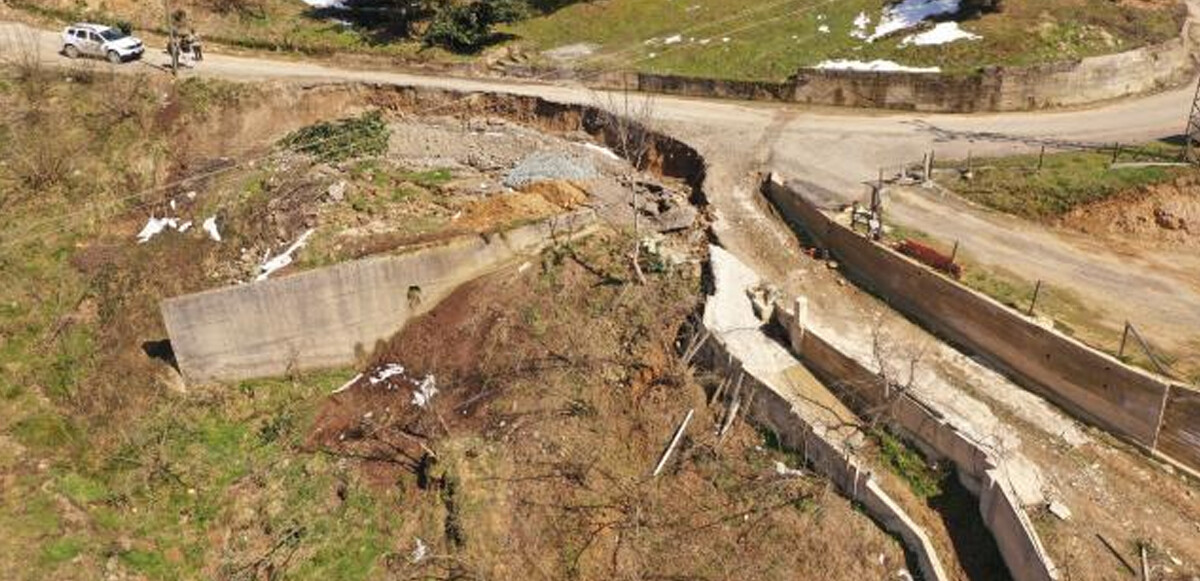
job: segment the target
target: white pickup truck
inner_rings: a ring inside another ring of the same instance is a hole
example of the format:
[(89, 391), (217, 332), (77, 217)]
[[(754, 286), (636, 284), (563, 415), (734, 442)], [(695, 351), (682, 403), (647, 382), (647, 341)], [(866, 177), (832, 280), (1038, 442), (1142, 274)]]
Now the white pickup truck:
[(70, 58), (85, 56), (104, 58), (115, 65), (125, 61), (140, 58), (144, 52), (144, 44), (140, 39), (126, 34), (114, 28), (97, 24), (80, 23), (67, 27), (63, 32), (63, 54)]

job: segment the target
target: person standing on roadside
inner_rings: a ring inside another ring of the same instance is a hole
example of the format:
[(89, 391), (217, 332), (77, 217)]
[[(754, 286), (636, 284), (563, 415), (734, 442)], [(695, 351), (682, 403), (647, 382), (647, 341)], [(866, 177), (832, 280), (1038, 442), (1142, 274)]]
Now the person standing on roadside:
[(203, 60), (203, 50), (201, 38), (194, 28), (190, 28), (186, 38), (186, 42), (190, 47), (194, 61), (199, 62)]

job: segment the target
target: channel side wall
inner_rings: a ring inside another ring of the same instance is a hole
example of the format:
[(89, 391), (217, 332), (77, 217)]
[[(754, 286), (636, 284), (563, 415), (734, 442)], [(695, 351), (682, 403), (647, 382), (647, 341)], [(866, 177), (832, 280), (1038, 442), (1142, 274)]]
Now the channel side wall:
[(763, 187), (766, 195), (786, 220), (814, 243), (835, 255), (847, 275), (938, 335), (984, 357), (1023, 386), (1039, 394), (1079, 417), (1137, 444), (1193, 472), (1200, 470), (1197, 441), (1200, 407), (1195, 390), (1125, 364), (1111, 356), (1036, 323), (1005, 306), (856, 233), (831, 219), (801, 193), (772, 176)]
[(774, 311), (773, 322), (785, 330), (792, 350), (810, 370), (858, 413), (883, 405), (889, 405), (889, 424), (935, 456), (948, 459), (957, 466), (959, 479), (979, 498), (979, 510), (1013, 578), (1018, 581), (1046, 581), (1058, 578), (1058, 573), (1015, 494), (1000, 477), (996, 461), (984, 447), (942, 419), (939, 414), (908, 394), (894, 394), (885, 380), (808, 329), (788, 310), (778, 305)]
[(288, 372), (353, 364), (373, 351), (377, 343), (393, 335), (413, 316), (429, 310), (460, 285), (540, 249), (553, 241), (582, 232), (595, 221), (592, 211), (569, 214), (500, 233), (456, 238), (446, 243), (401, 254), (366, 258), (270, 280), (171, 298), (161, 303), (161, 311), (181, 373), (191, 382), (244, 380), (249, 378), (280, 375)]
[(776, 434), (782, 446), (802, 454), (811, 468), (833, 482), (845, 497), (861, 504), (867, 514), (889, 532), (898, 536), (916, 558), (923, 579), (937, 581), (949, 579), (927, 534), (878, 484), (868, 471), (859, 466), (853, 459), (839, 451), (836, 445), (824, 437), (821, 429), (808, 423), (787, 399), (773, 389), (770, 384), (752, 372), (746, 371), (742, 361), (732, 355), (725, 342), (714, 332), (702, 350), (709, 368), (731, 379), (741, 373), (743, 390), (754, 394), (745, 413), (752, 422)]

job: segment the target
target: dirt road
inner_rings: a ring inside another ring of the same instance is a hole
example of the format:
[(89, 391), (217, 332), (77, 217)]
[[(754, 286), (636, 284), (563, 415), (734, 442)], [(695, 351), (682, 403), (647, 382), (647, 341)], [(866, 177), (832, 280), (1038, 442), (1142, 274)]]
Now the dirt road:
[[(1185, 88), (1082, 110), (976, 115), (937, 115), (833, 109), (655, 96), (655, 113), (665, 128), (699, 148), (712, 163), (708, 194), (725, 220), (717, 230), (725, 246), (761, 271), (784, 275), (790, 262), (786, 242), (791, 236), (765, 211), (752, 175), (769, 169), (829, 189), (833, 202), (861, 198), (880, 169), (918, 161), (926, 151), (935, 150), (942, 158), (1024, 151), (1043, 144), (1135, 142), (1177, 134), (1182, 130), (1192, 98), (1192, 88)], [(1128, 318), (1165, 346), (1186, 345), (1200, 327), (1200, 284), (1195, 277), (1197, 257), (1131, 257), (1085, 239), (1016, 220), (981, 209), (928, 196), (907, 195), (888, 199), (888, 211), (898, 222), (940, 238), (957, 241), (980, 263), (1000, 266), (1028, 280), (1040, 279), (1073, 291), (1100, 309), (1114, 326)], [(597, 103), (595, 92), (578, 85), (427, 76), (381, 71), (346, 70), (313, 63), (212, 54), (195, 70), (183, 74), (245, 80), (353, 81), (433, 87), (465, 91), (493, 91), (532, 95), (563, 102)], [(33, 45), (41, 59), (63, 65), (57, 33), (0, 22), (0, 54), (17, 56)], [(123, 65), (126, 71), (162, 67), (167, 56), (152, 48), (143, 62)]]

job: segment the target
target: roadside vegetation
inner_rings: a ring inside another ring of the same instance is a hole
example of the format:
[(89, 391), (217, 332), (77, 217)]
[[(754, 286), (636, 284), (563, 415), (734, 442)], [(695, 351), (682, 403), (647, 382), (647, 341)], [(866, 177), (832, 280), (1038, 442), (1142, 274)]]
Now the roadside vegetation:
[[(1196, 172), (1190, 167), (1112, 166), (1114, 149), (1046, 153), (1039, 170), (1039, 153), (991, 158), (976, 158), (971, 161), (971, 173), (968, 180), (966, 160), (959, 160), (940, 163), (936, 181), (961, 196), (983, 206), (1031, 220), (1053, 221), (1080, 207), (1112, 198), (1146, 186), (1165, 183)], [(1118, 150), (1118, 162), (1178, 160), (1179, 147), (1165, 144), (1154, 143), (1127, 149), (1123, 157)], [(1144, 153), (1141, 158), (1131, 158), (1129, 154), (1132, 148)]]
[[(1061, 61), (1132, 49), (1179, 36), (1185, 14), (1182, 3), (1169, 0), (1150, 2), (1095, 0), (1005, 0), (999, 3), (966, 0), (958, 18), (963, 29), (982, 38), (931, 46), (901, 45), (913, 29), (868, 42), (851, 34), (861, 13), (877, 25), (886, 0), (849, 0), (833, 3), (817, 0), (693, 0), (613, 0), (602, 2), (539, 0), (475, 0), (467, 2), (396, 0), (347, 0), (347, 9), (311, 8), (299, 0), (221, 0), (217, 2), (180, 2), (201, 35), (212, 41), (243, 48), (298, 51), (313, 54), (359, 53), (398, 57), (409, 61), (464, 62), (476, 54), (489, 64), (501, 60), (590, 69), (635, 70), (658, 73), (747, 80), (784, 80), (801, 68), (829, 60), (892, 60), (908, 66), (939, 67), (946, 72), (967, 73), (988, 65), (1023, 65)], [(57, 21), (96, 20), (163, 32), (165, 19), (159, 7), (129, 0), (108, 0), (100, 10), (83, 9), (73, 0), (15, 1), (14, 7)], [(562, 58), (541, 54), (556, 49), (564, 51)]]
[[(469, 2), (454, 2), (446, 0), (350, 0), (345, 7), (312, 7), (299, 0), (200, 0), (174, 2), (172, 17), (183, 28), (195, 28), (208, 41), (249, 49), (285, 50), (327, 55), (343, 52), (362, 52), (417, 60), (436, 59), (455, 60), (453, 54), (473, 54), (509, 38), (495, 30), (497, 25), (518, 20), (539, 12), (542, 3), (523, 0), (473, 0)], [(68, 0), (14, 0), (13, 6), (34, 15), (62, 22), (88, 21), (104, 23), (127, 30), (132, 29), (167, 34), (167, 20), (162, 4), (117, 0), (102, 4), (98, 9)], [(441, 49), (427, 54), (422, 53), (429, 48)]]

